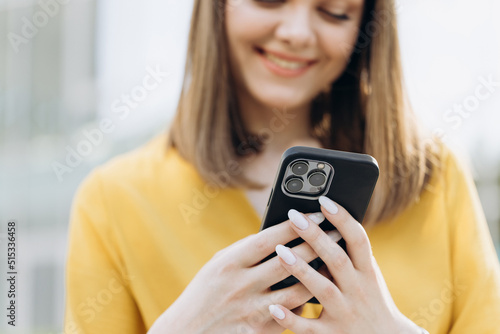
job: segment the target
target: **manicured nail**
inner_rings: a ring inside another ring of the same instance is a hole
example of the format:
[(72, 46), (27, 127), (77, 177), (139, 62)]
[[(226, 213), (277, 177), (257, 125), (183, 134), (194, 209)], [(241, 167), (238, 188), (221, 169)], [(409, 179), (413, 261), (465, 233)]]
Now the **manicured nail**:
[(327, 234), (334, 242), (338, 242), (342, 237), (338, 230), (333, 230), (335, 231), (328, 231)]
[(282, 320), (285, 318), (285, 314), (280, 308), (275, 305), (269, 305), (269, 311), (272, 315), (281, 320)]
[(307, 214), (308, 218), (312, 220), (315, 224), (319, 225), (320, 224), (325, 220), (325, 216), (320, 212), (316, 212), (318, 213)]
[(275, 249), (277, 254), (283, 261), (289, 265), (292, 265), (296, 263), (296, 258), (294, 254), (290, 251), (290, 249), (282, 245), (277, 245)]
[(288, 211), (288, 216), (291, 222), (297, 227), (302, 230), (306, 230), (309, 225), (309, 223), (305, 217), (295, 209), (292, 209)]
[(336, 204), (330, 199), (324, 196), (320, 196), (319, 199), (320, 204), (331, 214), (337, 214), (338, 212), (338, 208)]

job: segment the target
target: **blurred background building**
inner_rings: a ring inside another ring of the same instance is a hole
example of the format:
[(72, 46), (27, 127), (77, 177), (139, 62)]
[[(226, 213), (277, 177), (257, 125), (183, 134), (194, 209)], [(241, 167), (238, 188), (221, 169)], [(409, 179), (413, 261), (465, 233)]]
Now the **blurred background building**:
[[(14, 329), (0, 321), (0, 333), (62, 333), (64, 299), (64, 270), (69, 215), (72, 198), (78, 185), (91, 169), (117, 155), (140, 145), (165, 129), (173, 114), (180, 89), (192, 1), (158, 0), (133, 1), (129, 0), (0, 0), (0, 248), (0, 269), (6, 273), (6, 225), (9, 218), (18, 221), (18, 268), (17, 325)], [(452, 146), (466, 152), (473, 169), (477, 186), (493, 238), (498, 248), (500, 238), (500, 130), (500, 22), (493, 16), (500, 12), (500, 4), (494, 0), (465, 1), (423, 0), (419, 1), (401, 0), (398, 5), (401, 44), (406, 81), (412, 104), (423, 123)], [(0, 309), (6, 307), (6, 282), (2, 279), (0, 283)], [(142, 81), (156, 72), (156, 84), (146, 89)], [(477, 97), (477, 87), (482, 85), (481, 95)], [(92, 145), (81, 145), (85, 139)]]

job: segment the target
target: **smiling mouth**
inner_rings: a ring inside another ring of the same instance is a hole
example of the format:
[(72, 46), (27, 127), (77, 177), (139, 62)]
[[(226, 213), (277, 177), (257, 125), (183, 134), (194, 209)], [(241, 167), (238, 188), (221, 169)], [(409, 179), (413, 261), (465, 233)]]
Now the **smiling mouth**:
[(316, 62), (317, 61), (293, 61), (288, 59), (284, 59), (274, 54), (269, 53), (264, 50), (261, 48), (256, 47), (255, 50), (262, 55), (271, 62), (276, 65), (284, 69), (289, 70), (297, 70), (305, 68), (312, 64)]

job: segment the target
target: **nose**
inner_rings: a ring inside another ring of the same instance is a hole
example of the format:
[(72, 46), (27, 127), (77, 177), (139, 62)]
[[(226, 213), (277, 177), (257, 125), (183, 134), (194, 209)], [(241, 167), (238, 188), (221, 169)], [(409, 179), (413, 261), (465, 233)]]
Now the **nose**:
[(275, 33), (276, 37), (292, 47), (298, 49), (310, 46), (315, 43), (315, 33), (312, 25), (311, 14), (312, 16), (310, 9), (303, 7), (296, 6), (294, 7), (290, 7), (280, 22)]

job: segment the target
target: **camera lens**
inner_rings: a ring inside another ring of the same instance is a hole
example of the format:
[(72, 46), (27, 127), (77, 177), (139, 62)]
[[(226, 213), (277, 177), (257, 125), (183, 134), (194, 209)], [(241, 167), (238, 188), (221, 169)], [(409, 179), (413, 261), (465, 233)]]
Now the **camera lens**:
[(291, 168), (293, 173), (297, 175), (304, 175), (308, 170), (308, 164), (304, 162), (297, 162)]
[(288, 181), (287, 180), (286, 187), (287, 191), (288, 191), (291, 193), (295, 193), (299, 192), (302, 188), (303, 186), (303, 182), (301, 179), (297, 178), (293, 178)]
[(326, 175), (321, 172), (313, 172), (309, 177), (309, 183), (312, 185), (317, 187), (323, 185), (326, 181)]

